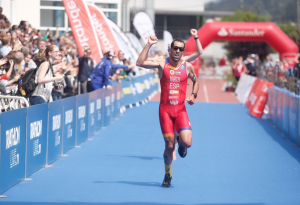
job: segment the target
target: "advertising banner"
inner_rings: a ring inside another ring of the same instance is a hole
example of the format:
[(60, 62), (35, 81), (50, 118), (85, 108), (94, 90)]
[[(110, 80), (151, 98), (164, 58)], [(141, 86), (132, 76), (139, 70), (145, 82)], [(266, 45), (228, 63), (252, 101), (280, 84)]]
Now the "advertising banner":
[(112, 108), (111, 103), (112, 99), (111, 101), (112, 90), (110, 90), (104, 89), (104, 114), (103, 118), (104, 122), (103, 121), (103, 126), (106, 127), (110, 124), (111, 120), (111, 110)]
[(273, 107), (273, 111), (274, 117), (272, 119), (272, 124), (276, 126), (277, 126), (277, 117), (278, 117), (277, 113), (277, 109), (278, 105), (277, 107), (278, 99), (277, 101), (278, 91), (279, 93), (278, 89), (275, 88), (273, 91), (273, 100), (274, 98)]
[(101, 48), (95, 28), (94, 24), (91, 18), (90, 12), (84, 0), (63, 0), (63, 4), (66, 12), (68, 16), (69, 23), (71, 27), (73, 36), (78, 49), (79, 56), (84, 56), (84, 49), (87, 47), (91, 49), (91, 53), (92, 57), (97, 63), (101, 61), (102, 55)]
[(26, 166), (26, 177), (28, 177), (32, 174), (46, 165), (47, 136), (48, 132), (47, 130), (48, 126), (48, 104), (44, 104), (36, 105), (27, 108), (27, 133)]
[[(268, 88), (273, 86), (273, 84), (269, 82), (260, 80), (261, 79), (256, 79), (256, 80), (253, 85), (245, 105), (248, 107), (249, 111), (250, 114), (258, 118), (261, 118), (263, 114), (265, 106), (267, 102), (268, 98)], [(274, 106), (276, 106), (275, 103)]]
[(273, 109), (274, 99), (274, 87), (269, 89), (268, 90), (268, 96), (269, 94), (268, 101), (268, 105), (269, 109), (268, 118), (269, 121), (272, 122), (272, 120), (274, 117), (274, 109), (273, 111), (274, 107)]
[(63, 109), (63, 100), (58, 100), (60, 101), (56, 101), (49, 103), (48, 102), (49, 108), (49, 120), (48, 141), (47, 161), (47, 165), (52, 163), (59, 158), (62, 154), (62, 129)]
[(64, 99), (63, 102), (64, 113), (63, 126), (63, 154), (64, 154), (71, 149), (75, 147), (76, 137), (76, 110), (77, 112), (76, 105), (76, 96), (72, 97), (69, 97)]
[(116, 90), (116, 85), (114, 85), (112, 86), (111, 99), (110, 97), (111, 101), (111, 122), (114, 118), (115, 114), (115, 106), (116, 92), (115, 94)]
[(97, 92), (95, 91), (89, 93), (89, 138), (93, 136), (95, 134), (96, 130), (96, 108)]
[(103, 121), (104, 105), (103, 107), (104, 103), (104, 89), (99, 89), (95, 91), (96, 93), (96, 112), (95, 127), (96, 131), (102, 128), (103, 126)]
[(25, 178), (25, 146), (26, 140), (26, 123), (27, 107), (22, 109), (14, 110), (7, 112), (1, 113), (0, 117), (1, 129), (1, 145), (0, 174), (0, 194), (4, 193), (7, 190), (18, 183)]
[(76, 145), (78, 145), (87, 140), (88, 138), (88, 117), (89, 109), (89, 94), (87, 93), (85, 94), (83, 94), (76, 96), (77, 106), (77, 121), (76, 130)]
[(107, 22), (107, 18), (105, 14), (94, 4), (88, 4), (88, 6), (91, 16), (92, 21), (96, 31), (101, 47), (101, 49), (105, 52), (112, 50), (117, 54), (118, 53), (120, 49), (112, 31), (110, 27)]
[(114, 118), (118, 118), (120, 114), (121, 102), (121, 98), (122, 98), (121, 94), (122, 90), (122, 85), (123, 84), (119, 83), (115, 85), (115, 91), (116, 95), (115, 104)]
[(283, 117), (283, 89), (279, 88), (275, 88), (278, 90), (277, 95), (277, 99), (275, 99), (277, 103), (276, 124), (276, 128), (277, 126), (278, 130), (282, 131)]
[(298, 103), (299, 105), (298, 99), (294, 93), (289, 93), (289, 137), (293, 143), (298, 143)]
[(283, 119), (282, 130), (283, 134), (287, 137), (289, 136), (289, 97), (288, 93), (290, 92), (287, 91), (285, 89), (282, 95), (283, 99)]

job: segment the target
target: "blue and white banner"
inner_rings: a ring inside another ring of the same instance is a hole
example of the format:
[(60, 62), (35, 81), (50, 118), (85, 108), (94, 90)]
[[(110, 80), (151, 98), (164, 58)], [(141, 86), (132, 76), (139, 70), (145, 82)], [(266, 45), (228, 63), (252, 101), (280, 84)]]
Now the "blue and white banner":
[(299, 98), (293, 93), (289, 93), (289, 138), (295, 143), (299, 142), (298, 141), (298, 105), (299, 104), (298, 100)]
[(48, 131), (47, 132), (48, 124), (48, 104), (39, 104), (41, 105), (32, 106), (27, 109), (27, 136), (26, 165), (26, 177), (28, 177), (36, 171), (44, 167), (46, 164), (47, 137)]
[(111, 105), (112, 99), (111, 101), (112, 94), (112, 90), (110, 90), (104, 89), (104, 110), (103, 117), (104, 123), (103, 121), (103, 126), (106, 127), (110, 124), (111, 120), (111, 115), (112, 109), (111, 111), (112, 107)]
[(94, 90), (96, 97), (96, 108), (95, 106), (96, 112), (95, 127), (96, 131), (102, 128), (103, 126), (103, 121), (104, 105), (103, 107), (104, 103), (104, 91), (103, 89), (99, 89), (95, 91)]
[(77, 104), (77, 122), (76, 141), (76, 145), (78, 145), (88, 139), (88, 122), (89, 104), (89, 94), (87, 93), (88, 94), (83, 94), (76, 96)]
[(49, 120), (48, 141), (47, 164), (51, 164), (52, 163), (59, 158), (62, 154), (62, 135), (63, 137), (62, 129), (63, 109), (63, 100), (58, 100), (60, 101), (56, 101), (49, 103)]
[(63, 154), (64, 154), (71, 149), (75, 147), (76, 139), (76, 116), (77, 112), (76, 105), (76, 97), (74, 96), (75, 97), (70, 97), (63, 100), (64, 119), (63, 120)]
[[(282, 127), (282, 131), (284, 135), (284, 136), (288, 137), (289, 135), (289, 96), (288, 91), (284, 90), (282, 94), (283, 100), (283, 112)], [(277, 99), (273, 100), (276, 101), (276, 100)]]
[(4, 193), (7, 190), (21, 181), (25, 178), (25, 163), (26, 133), (26, 122), (27, 108), (22, 108), (24, 109), (20, 109), (2, 113), (0, 116), (1, 130), (1, 146), (0, 150), (1, 154), (0, 167), (0, 194)]
[(97, 91), (92, 91), (94, 92), (89, 93), (89, 138), (93, 136), (95, 134), (96, 128), (96, 119), (97, 115), (96, 108), (97, 95)]
[(158, 79), (154, 73), (148, 73), (148, 74), (141, 76), (136, 77), (131, 80), (133, 81), (127, 81), (123, 80), (122, 83), (122, 95), (123, 93), (122, 102), (122, 106), (124, 106), (138, 102), (139, 102), (145, 99), (155, 91), (158, 90)]

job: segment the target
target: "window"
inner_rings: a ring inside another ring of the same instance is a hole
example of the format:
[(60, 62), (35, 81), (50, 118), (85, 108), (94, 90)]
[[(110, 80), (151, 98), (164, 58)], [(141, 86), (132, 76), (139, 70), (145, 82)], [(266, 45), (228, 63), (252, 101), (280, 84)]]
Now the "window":
[(62, 1), (41, 1), (41, 6), (59, 6), (63, 7), (63, 5)]
[(117, 9), (117, 4), (111, 4), (99, 3), (95, 3), (95, 5), (96, 5), (100, 8), (105, 9), (103, 8), (107, 9), (108, 8), (113, 9)]
[(65, 27), (65, 12), (62, 10), (51, 10), (41, 9), (40, 17), (41, 21), (41, 26), (46, 27), (56, 27), (56, 26), (59, 22), (60, 26), (61, 27)]
[(115, 12), (104, 12), (104, 13), (108, 19), (112, 20), (113, 22), (117, 24), (117, 13)]

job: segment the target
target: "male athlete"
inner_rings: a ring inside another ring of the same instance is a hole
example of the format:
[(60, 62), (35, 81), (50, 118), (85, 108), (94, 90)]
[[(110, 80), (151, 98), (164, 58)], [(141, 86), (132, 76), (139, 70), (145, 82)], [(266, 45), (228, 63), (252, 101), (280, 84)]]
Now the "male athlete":
[[(156, 36), (149, 36), (148, 42), (137, 60), (136, 65), (142, 67), (150, 69), (158, 68), (159, 72), (161, 87), (161, 99), (159, 109), (159, 116), (161, 128), (165, 142), (164, 160), (165, 166), (165, 176), (162, 185), (164, 187), (170, 187), (171, 185), (172, 173), (171, 175), (172, 154), (175, 148), (174, 126), (179, 136), (177, 138), (179, 147), (178, 150), (179, 155), (184, 158), (187, 153), (187, 148), (191, 147), (192, 143), (192, 130), (186, 110), (185, 105), (185, 100), (191, 105), (193, 105), (196, 98), (199, 87), (199, 84), (193, 66), (189, 63), (181, 59), (183, 53), (185, 48), (185, 44), (183, 40), (179, 39), (174, 39), (171, 44), (170, 57), (166, 59), (155, 59), (147, 60), (148, 54), (150, 47), (158, 41)], [(193, 83), (193, 93), (186, 99), (187, 78), (191, 79)], [(199, 37), (194, 37), (196, 41)]]

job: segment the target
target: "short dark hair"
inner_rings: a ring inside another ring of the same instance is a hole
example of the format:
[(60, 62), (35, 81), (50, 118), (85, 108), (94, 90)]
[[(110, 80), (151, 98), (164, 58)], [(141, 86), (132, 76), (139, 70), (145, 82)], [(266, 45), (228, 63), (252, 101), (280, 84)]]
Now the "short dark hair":
[(185, 43), (182, 39), (178, 38), (177, 38), (173, 40), (171, 44), (171, 49), (173, 47), (175, 42), (180, 42), (184, 44), (184, 50), (185, 48)]

